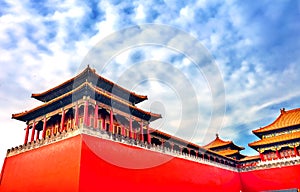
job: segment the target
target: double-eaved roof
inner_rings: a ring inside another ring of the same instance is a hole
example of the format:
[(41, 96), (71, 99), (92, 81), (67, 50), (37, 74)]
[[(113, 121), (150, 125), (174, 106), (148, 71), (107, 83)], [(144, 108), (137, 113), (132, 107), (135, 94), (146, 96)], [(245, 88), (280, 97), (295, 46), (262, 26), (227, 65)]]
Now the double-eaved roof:
[(216, 138), (211, 142), (204, 146), (202, 146), (206, 149), (208, 149), (214, 151), (219, 154), (223, 156), (232, 157), (236, 157), (234, 158), (240, 159), (245, 157), (244, 155), (240, 154), (240, 151), (244, 149), (244, 147), (241, 147), (236, 145), (231, 141), (225, 141), (221, 139), (220, 139), (218, 134), (216, 134)]
[(213, 150), (219, 148), (223, 148), (230, 147), (236, 150), (243, 150), (244, 148), (245, 147), (241, 147), (236, 145), (231, 141), (225, 141), (221, 139), (220, 139), (218, 134), (216, 134), (216, 139), (211, 142), (204, 146), (203, 146), (204, 148)]
[(250, 147), (259, 146), (265, 145), (278, 143), (281, 142), (297, 140), (300, 140), (300, 131), (296, 131), (298, 132), (288, 133), (284, 134), (267, 138), (266, 138), (250, 143), (249, 144)]
[(101, 76), (97, 74), (95, 70), (90, 68), (88, 65), (83, 71), (76, 76), (55, 87), (48, 90), (44, 92), (35, 94), (32, 94), (32, 97), (43, 102), (47, 102), (60, 96), (66, 93), (71, 91), (77, 87), (85, 82), (90, 82), (98, 87), (119, 97), (131, 102), (132, 104), (136, 104), (141, 102), (145, 100), (147, 100), (147, 96), (137, 94), (124, 88)]
[(145, 111), (135, 106), (135, 104), (147, 99), (147, 96), (142, 96), (123, 88), (116, 84), (106, 79), (99, 75), (92, 69), (88, 66), (85, 70), (73, 78), (57, 86), (42, 93), (36, 94), (32, 94), (32, 97), (45, 102), (44, 104), (37, 107), (31, 110), (20, 113), (14, 114), (13, 113), (12, 118), (23, 121), (29, 121), (63, 107), (73, 102), (83, 98), (83, 96), (89, 96), (98, 101), (106, 105), (117, 109), (121, 111), (145, 120), (152, 121), (162, 117), (161, 115)]
[(269, 132), (285, 128), (297, 125), (300, 125), (300, 108), (295, 109), (286, 111), (284, 108), (282, 110), (281, 108), (281, 113), (277, 119), (272, 123), (264, 127), (258, 128), (260, 129), (253, 130), (253, 133), (259, 136), (263, 133), (268, 132)]
[(280, 143), (298, 141), (300, 140), (300, 108), (290, 110), (286, 111), (283, 107), (280, 114), (273, 123), (255, 130), (252, 132), (256, 135), (261, 139), (248, 144), (251, 147), (255, 149), (258, 147), (266, 145), (274, 145)]

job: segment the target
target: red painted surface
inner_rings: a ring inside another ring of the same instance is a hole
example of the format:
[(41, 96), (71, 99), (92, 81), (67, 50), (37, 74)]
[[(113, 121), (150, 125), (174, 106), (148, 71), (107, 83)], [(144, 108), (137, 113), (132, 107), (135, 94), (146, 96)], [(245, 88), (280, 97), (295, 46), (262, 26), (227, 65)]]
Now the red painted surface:
[(80, 135), (71, 138), (17, 155), (7, 158), (3, 167), (2, 178), (0, 186), (0, 191), (114, 191), (130, 192), (165, 191), (186, 191), (190, 192), (197, 191), (226, 191), (233, 192), (237, 191), (250, 192), (279, 189), (300, 188), (300, 165), (278, 168), (238, 173), (207, 165), (135, 147), (86, 135)]
[(240, 176), (242, 184), (242, 191), (245, 192), (255, 192), (268, 190), (272, 190), (287, 189), (296, 188), (300, 189), (300, 165), (296, 165), (292, 166), (287, 166), (279, 168), (275, 168), (262, 170), (251, 171), (240, 173)]
[(38, 191), (36, 192), (45, 191), (64, 191), (78, 191), (79, 181), (80, 151), (81, 153), (81, 135), (45, 146), (20, 154), (6, 158), (3, 170), (2, 180), (0, 186), (0, 192), (23, 191)]
[(190, 192), (195, 191), (240, 191), (240, 182), (238, 173), (210, 166), (190, 161), (184, 159), (176, 158), (163, 154), (113, 142), (95, 138), (84, 134), (83, 139), (80, 174), (80, 191), (129, 191), (133, 192), (137, 191), (141, 192), (154, 191), (186, 191)]

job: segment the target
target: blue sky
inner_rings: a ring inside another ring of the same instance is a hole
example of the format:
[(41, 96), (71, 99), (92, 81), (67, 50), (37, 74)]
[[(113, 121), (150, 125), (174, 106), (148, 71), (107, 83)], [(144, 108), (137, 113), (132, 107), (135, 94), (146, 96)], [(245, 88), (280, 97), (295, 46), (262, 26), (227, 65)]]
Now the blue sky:
[[(279, 114), (279, 108), (293, 109), (299, 107), (300, 91), (298, 86), (300, 82), (300, 35), (300, 3), (296, 1), (185, 1), (177, 4), (170, 0), (146, 1), (89, 1), (85, 2), (73, 0), (59, 1), (42, 1), (38, 4), (34, 1), (19, 1), (9, 2), (0, 0), (0, 64), (1, 68), (0, 81), (0, 123), (0, 159), (4, 158), (7, 149), (23, 143), (25, 123), (10, 119), (12, 114), (27, 110), (41, 104), (30, 97), (31, 93), (42, 92), (76, 75), (83, 65), (84, 58), (93, 46), (111, 34), (131, 26), (151, 23), (167, 25), (183, 31), (199, 41), (213, 57), (222, 77), (225, 90), (225, 102), (226, 110), (221, 128), (217, 131), (224, 140), (233, 140), (239, 145), (247, 147), (243, 154), (255, 154), (254, 150), (248, 148), (247, 144), (257, 139), (250, 131), (272, 122)], [(130, 85), (134, 91), (148, 95), (150, 100), (139, 106), (147, 110), (158, 110), (165, 118), (153, 125), (167, 132), (185, 137), (187, 133), (192, 133), (191, 141), (202, 144), (214, 138), (216, 130), (207, 130), (213, 101), (207, 81), (201, 72), (197, 71), (190, 60), (180, 53), (162, 46), (143, 46), (124, 50), (112, 59), (110, 64), (102, 75), (117, 82), (121, 79), (126, 88), (126, 74), (134, 74), (133, 80), (140, 82), (146, 79), (144, 83)], [(194, 100), (176, 90), (178, 84), (189, 84), (198, 104), (196, 108), (190, 108), (182, 115), (182, 105)], [(177, 73), (181, 80), (173, 81), (171, 77), (167, 78), (152, 67), (153, 59), (163, 72), (171, 66), (177, 69), (170, 72)], [(178, 118), (187, 129), (178, 131)], [(192, 125), (194, 118), (198, 118), (197, 125)], [(196, 111), (198, 117), (194, 116)]]

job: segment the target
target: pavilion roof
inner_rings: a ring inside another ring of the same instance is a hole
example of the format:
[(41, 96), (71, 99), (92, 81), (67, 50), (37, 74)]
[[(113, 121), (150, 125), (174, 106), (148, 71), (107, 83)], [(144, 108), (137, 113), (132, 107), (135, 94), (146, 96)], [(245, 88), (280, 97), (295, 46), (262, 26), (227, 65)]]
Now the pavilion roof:
[(221, 155), (228, 156), (236, 154), (240, 153), (239, 152), (238, 150), (226, 149), (227, 150), (223, 150), (216, 152)]
[(216, 136), (215, 140), (214, 140), (211, 142), (204, 146), (203, 147), (207, 149), (212, 149), (212, 150), (216, 148), (230, 146), (230, 145), (237, 149), (242, 150), (245, 148), (243, 147), (241, 147), (236, 145), (231, 141), (225, 141), (219, 138), (218, 134), (216, 134)]
[(83, 84), (69, 92), (62, 95), (33, 109), (21, 113), (13, 114), (12, 118), (24, 121), (32, 120), (33, 119), (46, 114), (54, 110), (58, 109), (79, 99), (83, 97), (88, 95), (95, 94), (95, 99), (98, 101), (107, 105), (114, 103), (112, 107), (117, 108), (122, 111), (131, 114), (140, 118), (145, 119), (151, 121), (161, 118), (161, 115), (145, 111), (127, 102), (126, 102), (119, 98), (102, 90), (99, 88), (88, 82), (83, 83)]
[(203, 151), (222, 157), (224, 157), (228, 159), (233, 159), (230, 157), (225, 155), (207, 148), (204, 148), (204, 147), (188, 141), (183, 139), (169, 134), (156, 129), (150, 128), (151, 131), (150, 134), (156, 136), (164, 136), (167, 141), (172, 141), (178, 143), (179, 143), (188, 147), (189, 147)]
[(260, 159), (260, 156), (259, 155), (256, 155), (252, 156), (246, 156), (243, 158), (239, 160), (241, 161), (245, 161), (258, 160)]
[(186, 145), (186, 146), (198, 149), (201, 148), (203, 148), (196, 144), (183, 139), (167, 133), (161, 131), (156, 129), (152, 129), (153, 133), (152, 135), (156, 136), (159, 135), (164, 136), (166, 140), (173, 140), (177, 142), (177, 143), (181, 143), (182, 145)]
[(262, 133), (276, 130), (292, 126), (296, 125), (300, 125), (300, 108), (295, 109), (286, 111), (284, 108), (282, 110), (281, 108), (281, 113), (277, 119), (272, 123), (264, 127), (258, 128), (260, 129), (253, 130), (253, 133), (257, 135)]
[(74, 77), (48, 90), (44, 92), (40, 93), (32, 94), (32, 97), (43, 102), (47, 102), (72, 90), (79, 86), (86, 81), (91, 82), (100, 88), (126, 100), (127, 100), (134, 104), (138, 103), (147, 99), (147, 96), (137, 94), (124, 88), (101, 76), (96, 73), (95, 69), (91, 69), (88, 65), (83, 71)]
[(288, 133), (284, 134), (267, 138), (266, 138), (247, 144), (251, 147), (261, 146), (265, 145), (278, 143), (281, 142), (293, 140), (300, 139), (300, 131), (296, 131), (298, 132)]

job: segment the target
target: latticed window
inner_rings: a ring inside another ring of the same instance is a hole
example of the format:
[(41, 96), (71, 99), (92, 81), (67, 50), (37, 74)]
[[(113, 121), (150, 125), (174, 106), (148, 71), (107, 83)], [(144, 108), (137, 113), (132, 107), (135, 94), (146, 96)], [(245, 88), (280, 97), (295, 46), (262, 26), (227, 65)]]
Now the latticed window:
[(92, 116), (90, 116), (90, 121), (89, 126), (94, 126), (94, 117)]
[(101, 129), (102, 127), (102, 120), (100, 119), (98, 119), (98, 128)]
[(58, 131), (59, 127), (60, 127), (58, 122), (57, 122), (54, 127), (54, 129), (57, 129)]
[(83, 123), (83, 118), (81, 116), (79, 119), (79, 126), (82, 127)]
[(295, 154), (294, 150), (292, 150), (290, 151), (291, 155), (295, 155)]
[(58, 126), (55, 126), (53, 129), (53, 134), (57, 134), (58, 130)]
[(66, 128), (68, 131), (71, 127), (72, 129), (72, 119), (70, 117), (67, 122)]
[(118, 132), (117, 127), (116, 125), (113, 125), (113, 133), (118, 133), (117, 130)]
[(122, 133), (121, 128), (122, 127), (118, 126), (117, 127), (118, 132), (116, 133), (121, 134)]
[(277, 157), (276, 153), (271, 153), (271, 158), (273, 159), (277, 158)]
[(46, 137), (52, 136), (51, 135), (51, 129), (50, 128), (46, 130)]
[(285, 156), (283, 151), (281, 151), (280, 154), (281, 157), (284, 157)]

